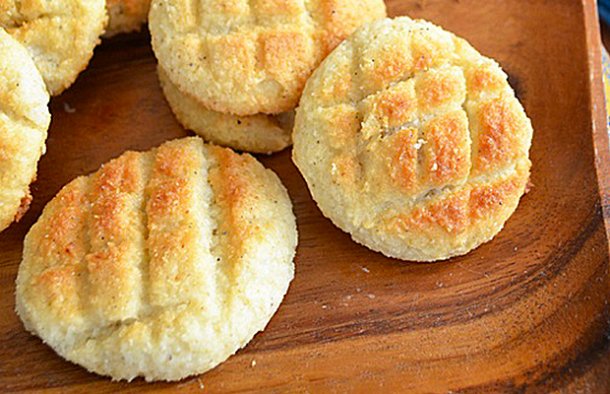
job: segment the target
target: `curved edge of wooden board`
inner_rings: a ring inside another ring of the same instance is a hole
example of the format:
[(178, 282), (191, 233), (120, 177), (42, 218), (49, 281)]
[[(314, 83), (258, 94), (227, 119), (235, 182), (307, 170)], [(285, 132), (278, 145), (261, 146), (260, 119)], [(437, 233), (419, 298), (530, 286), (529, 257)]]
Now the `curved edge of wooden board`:
[(592, 0), (584, 0), (584, 11), (587, 45), (589, 51), (588, 64), (589, 62), (590, 106), (592, 121), (592, 129), (595, 154), (595, 162), (601, 202), (605, 225), (607, 238), (610, 239), (610, 144), (608, 134), (608, 119), (606, 111), (602, 69), (601, 40), (596, 1)]

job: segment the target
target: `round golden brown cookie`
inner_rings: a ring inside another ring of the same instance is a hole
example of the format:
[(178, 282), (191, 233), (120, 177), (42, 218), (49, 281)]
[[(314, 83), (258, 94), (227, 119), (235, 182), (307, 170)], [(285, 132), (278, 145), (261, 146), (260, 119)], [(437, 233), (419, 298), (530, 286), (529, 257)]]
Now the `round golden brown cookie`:
[(148, 17), (148, 13), (150, 5), (150, 0), (107, 0), (106, 3), (107, 12), (109, 16), (108, 25), (104, 37), (111, 37), (118, 34), (139, 31), (142, 25), (146, 23)]
[(466, 253), (495, 236), (516, 208), (528, 182), (530, 165), (528, 154), (532, 137), (531, 123), (507, 81), (507, 77), (495, 61), (481, 55), (464, 40), (428, 22), (403, 17), (374, 22), (361, 28), (332, 52), (307, 83), (295, 120), (293, 159), (305, 178), (312, 194), (322, 212), (356, 241), (387, 256), (416, 261), (434, 261)]
[(50, 0), (46, 1), (34, 0), (0, 0), (0, 27), (4, 28), (16, 39), (27, 48), (43, 78), (51, 95), (58, 95), (73, 83), (81, 71), (85, 69), (90, 59), (102, 33), (107, 19), (104, 0)]
[(163, 92), (173, 112), (180, 123), (186, 128), (193, 131), (208, 141), (235, 149), (248, 152), (269, 154), (283, 150), (291, 144), (291, 137), (293, 118), (293, 113), (287, 113), (276, 116), (263, 114), (239, 117), (235, 115), (226, 114), (210, 110), (191, 97), (181, 92), (168, 78), (164, 71), (158, 66), (158, 75)]
[(228, 149), (205, 145), (199, 136), (171, 141), (145, 153), (128, 152), (104, 165), (94, 174), (77, 178), (62, 189), (48, 205), (25, 239), (23, 256), (17, 279), (16, 299), (17, 311), (27, 329), (39, 336), (60, 355), (96, 373), (127, 381), (141, 375), (147, 380), (176, 380), (211, 369), (247, 344), (257, 332), (263, 330), (279, 306), (293, 276), (293, 260), (297, 239), (296, 225), (288, 195), (277, 176), (249, 155), (239, 155)]
[(45, 150), (45, 142), (50, 119), (48, 107), (49, 97), (42, 79), (33, 61), (25, 48), (0, 28), (0, 232), (8, 227), (13, 221), (18, 220), (27, 211), (31, 198), (28, 185), (35, 179), (38, 161)]
[(382, 18), (386, 13), (383, 0), (241, 0), (221, 1), (153, 0), (149, 16), (149, 28), (151, 32), (153, 48), (161, 66), (168, 74), (169, 79), (183, 92), (190, 95), (211, 110), (244, 116), (261, 113), (276, 114), (293, 110), (297, 103), (303, 87), (311, 73), (334, 47), (364, 22)]

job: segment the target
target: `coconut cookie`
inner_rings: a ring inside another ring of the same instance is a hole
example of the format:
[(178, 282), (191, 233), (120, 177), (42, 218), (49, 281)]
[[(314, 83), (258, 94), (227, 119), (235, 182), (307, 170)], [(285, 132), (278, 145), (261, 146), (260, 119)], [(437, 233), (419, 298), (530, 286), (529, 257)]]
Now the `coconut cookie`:
[(149, 16), (149, 27), (151, 32), (153, 48), (161, 66), (179, 90), (192, 97), (210, 110), (243, 116), (261, 113), (276, 114), (294, 110), (306, 81), (325, 56), (340, 42), (364, 22), (382, 18), (387, 14), (383, 0), (243, 0), (221, 1), (153, 0)]
[(28, 51), (0, 27), (0, 231), (4, 230), (14, 221), (19, 220), (28, 209), (31, 199), (29, 184), (36, 178), (37, 164), (45, 149), (45, 142), (50, 121), (50, 114), (48, 108), (49, 97), (42, 79)]
[(261, 114), (241, 117), (234, 115), (217, 112), (208, 109), (194, 99), (183, 93), (169, 80), (166, 74), (162, 69), (158, 67), (158, 75), (163, 92), (173, 112), (180, 123), (186, 128), (193, 131), (208, 141), (221, 145), (248, 152), (269, 154), (283, 150), (291, 144), (291, 137), (293, 114), (287, 114), (276, 116)]
[(51, 95), (58, 95), (73, 83), (81, 71), (85, 69), (103, 32), (106, 21), (105, 0), (49, 0), (45, 1), (35, 0), (1, 0), (0, 5), (0, 27), (4, 28), (16, 39), (27, 48), (43, 78)]
[(127, 33), (141, 30), (142, 25), (146, 23), (148, 17), (148, 13), (150, 5), (150, 0), (106, 0), (106, 6), (109, 17), (108, 24), (104, 37), (110, 37), (122, 33)]
[(247, 344), (257, 332), (263, 330), (280, 304), (294, 273), (293, 259), (297, 240), (295, 220), (288, 195), (277, 176), (249, 155), (239, 155), (228, 149), (206, 145), (198, 136), (171, 141), (145, 153), (128, 152), (104, 165), (94, 174), (77, 178), (62, 189), (48, 205), (25, 239), (23, 257), (17, 279), (16, 299), (17, 311), (27, 329), (40, 337), (61, 356), (96, 373), (126, 380), (141, 376), (148, 380), (176, 380), (211, 369)]
[(324, 214), (361, 244), (388, 256), (415, 261), (433, 261), (464, 254), (495, 236), (515, 210), (528, 182), (530, 167), (528, 156), (533, 131), (530, 121), (507, 81), (507, 76), (496, 62), (481, 55), (464, 40), (428, 22), (403, 17), (378, 21), (364, 26), (332, 52), (307, 83), (295, 120), (293, 159), (306, 180), (313, 197)]

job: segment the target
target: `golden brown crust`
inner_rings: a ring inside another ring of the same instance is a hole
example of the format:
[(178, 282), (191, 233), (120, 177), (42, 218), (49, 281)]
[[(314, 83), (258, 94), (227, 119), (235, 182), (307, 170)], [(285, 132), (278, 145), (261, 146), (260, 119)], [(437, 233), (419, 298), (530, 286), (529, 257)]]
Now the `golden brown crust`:
[(205, 8), (187, 1), (154, 0), (151, 5), (150, 26), (154, 50), (161, 66), (180, 90), (195, 98), (211, 110), (244, 116), (261, 113), (276, 114), (294, 109), (308, 77), (330, 51), (362, 23), (386, 16), (383, 0), (268, 0), (223, 2), (215, 0), (207, 3)]
[(19, 207), (16, 214), (15, 215), (14, 220), (15, 222), (19, 222), (27, 212), (28, 211), (32, 201), (32, 196), (29, 189), (28, 188), (26, 196), (22, 197), (20, 201)]
[(61, 355), (98, 373), (122, 380), (142, 376), (150, 380), (176, 380), (214, 367), (247, 343), (255, 333), (263, 329), (279, 305), (293, 274), (292, 260), (296, 244), (296, 229), (289, 199), (277, 177), (249, 156), (240, 156), (227, 149), (205, 145), (199, 137), (169, 141), (148, 153), (128, 152), (104, 165), (99, 171), (87, 177), (78, 178), (63, 188), (45, 208), (40, 218), (27, 235), (17, 281), (17, 311), (28, 329), (38, 335)]
[(150, 301), (153, 306), (169, 306), (188, 301), (193, 293), (194, 289), (210, 287), (206, 266), (202, 265), (198, 257), (201, 252), (196, 246), (203, 235), (201, 226), (196, 223), (195, 211), (200, 209), (197, 184), (202, 177), (204, 166), (204, 152), (200, 144), (183, 144), (178, 140), (163, 145), (159, 147), (153, 160), (150, 179), (147, 186), (148, 202), (146, 206), (148, 232), (147, 246), (150, 257), (149, 267), (150, 285)]
[(467, 42), (425, 21), (415, 21), (405, 17), (374, 22), (364, 26), (339, 46), (323, 63), (307, 83), (295, 121), (293, 158), (306, 180), (315, 199), (323, 212), (357, 241), (393, 257), (421, 261), (438, 260), (465, 253), (496, 235), (516, 207), (524, 192), (530, 165), (528, 154), (532, 136), (531, 124), (507, 82), (506, 76), (495, 62), (478, 54)]
[[(252, 158), (248, 156), (236, 156), (231, 151), (217, 147), (211, 147), (210, 152), (215, 159), (217, 164), (210, 172), (210, 183), (216, 197), (214, 202), (218, 207), (224, 220), (219, 225), (217, 231), (220, 237), (225, 239), (222, 253), (225, 261), (232, 262), (239, 262), (244, 252), (245, 245), (243, 241), (249, 237), (255, 237), (257, 228), (247, 224), (243, 212), (250, 203), (249, 199), (255, 198), (248, 177), (248, 169), (251, 165)], [(234, 281), (239, 275), (240, 264), (227, 264), (224, 271), (230, 281)]]
[(523, 118), (522, 109), (513, 97), (501, 96), (482, 103), (477, 111), (479, 128), (478, 137), (478, 155), (474, 165), (475, 172), (487, 172), (497, 170), (510, 164), (522, 152), (521, 148), (524, 131), (528, 127), (527, 120)]
[(475, 221), (484, 220), (493, 215), (494, 210), (500, 207), (509, 200), (514, 200), (516, 194), (521, 193), (518, 178), (508, 178), (496, 183), (480, 185), (459, 190), (420, 208), (416, 208), (408, 214), (395, 217), (404, 232), (434, 232), (433, 230), (436, 226), (446, 233), (463, 233), (473, 227)]
[[(142, 227), (139, 214), (144, 184), (144, 176), (140, 157), (137, 153), (129, 152), (104, 166), (102, 171), (92, 177), (89, 194), (91, 210), (88, 222), (89, 253), (85, 257), (90, 287), (89, 307), (98, 310), (97, 314), (102, 321), (117, 321), (136, 317), (140, 295), (140, 287), (132, 285), (139, 281), (140, 274), (138, 264), (133, 264), (138, 258)], [(111, 294), (108, 289), (113, 289)]]
[(441, 115), (427, 123), (424, 132), (426, 143), (423, 149), (425, 159), (424, 163), (423, 172), (428, 175), (428, 184), (441, 187), (448, 184), (457, 184), (466, 181), (470, 173), (471, 161), (470, 141), (467, 115), (462, 111), (458, 110)]
[[(87, 218), (86, 211), (82, 208), (88, 206), (87, 192), (88, 182), (86, 178), (78, 178), (60, 191), (49, 208), (47, 213), (40, 218), (36, 230), (36, 242), (31, 246), (35, 257), (31, 265), (31, 270), (27, 273), (31, 298), (30, 303), (37, 305), (49, 305), (40, 314), (40, 318), (46, 319), (54, 315), (63, 316), (66, 322), (78, 319), (82, 312), (82, 300), (84, 296), (80, 294), (84, 278), (83, 274), (84, 270), (83, 263), (87, 250), (86, 222)], [(23, 319), (27, 329), (31, 329), (34, 323), (27, 317)]]

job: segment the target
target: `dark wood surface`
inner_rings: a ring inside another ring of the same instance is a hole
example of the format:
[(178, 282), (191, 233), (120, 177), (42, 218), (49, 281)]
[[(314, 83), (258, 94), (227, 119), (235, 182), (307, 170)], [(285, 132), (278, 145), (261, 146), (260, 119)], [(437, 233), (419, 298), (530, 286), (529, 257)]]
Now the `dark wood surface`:
[[(48, 150), (41, 163), (32, 207), (23, 220), (0, 235), (0, 392), (47, 389), (80, 392), (167, 390), (226, 392), (242, 391), (483, 392), (568, 392), (605, 393), (610, 391), (609, 251), (601, 208), (608, 208), (610, 172), (599, 63), (599, 30), (592, 1), (448, 0), (388, 0), (391, 15), (405, 14), (427, 18), (467, 38), (483, 53), (501, 62), (534, 124), (532, 189), (497, 238), (466, 256), (435, 264), (412, 264), (389, 259), (361, 247), (320, 215), (287, 152), (260, 159), (281, 176), (293, 200), (300, 233), (295, 278), (283, 304), (267, 328), (244, 349), (211, 372), (177, 383), (113, 383), (65, 361), (24, 330), (14, 311), (14, 281), (19, 263), (23, 237), (44, 206), (65, 183), (129, 149), (145, 150), (171, 138), (187, 135), (174, 120), (160, 92), (155, 74), (155, 62), (146, 33), (118, 37), (100, 45), (90, 66), (71, 89), (51, 101), (53, 120), (48, 142)], [(600, 200), (596, 164), (599, 171), (603, 196)]]

